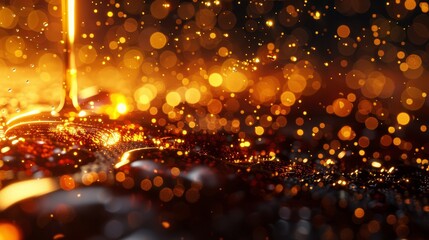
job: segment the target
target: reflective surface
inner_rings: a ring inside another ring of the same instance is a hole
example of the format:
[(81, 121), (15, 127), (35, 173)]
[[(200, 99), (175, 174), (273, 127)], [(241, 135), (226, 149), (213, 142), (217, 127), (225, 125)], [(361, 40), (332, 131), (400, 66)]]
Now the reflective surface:
[[(415, 166), (398, 165), (384, 166), (377, 160), (340, 170), (339, 163), (332, 161), (291, 160), (257, 155), (257, 149), (240, 147), (241, 143), (235, 134), (219, 133), (215, 135), (199, 133), (168, 137), (153, 130), (133, 124), (111, 126), (119, 136), (114, 143), (94, 137), (84, 137), (81, 143), (73, 132), (67, 131), (41, 139), (29, 137), (4, 141), (1, 150), (3, 157), (1, 171), (2, 180), (1, 201), (3, 225), (10, 224), (19, 231), (18, 235), (25, 238), (56, 239), (142, 239), (195, 239), (208, 238), (261, 239), (268, 237), (275, 239), (355, 239), (404, 237), (421, 240), (427, 235), (428, 214), (427, 197), (429, 177), (425, 171)], [(10, 234), (10, 230), (2, 230), (2, 234)], [(348, 156), (336, 160), (344, 161)], [(271, 140), (266, 140), (268, 145), (272, 144)], [(250, 142), (254, 147), (257, 142)]]

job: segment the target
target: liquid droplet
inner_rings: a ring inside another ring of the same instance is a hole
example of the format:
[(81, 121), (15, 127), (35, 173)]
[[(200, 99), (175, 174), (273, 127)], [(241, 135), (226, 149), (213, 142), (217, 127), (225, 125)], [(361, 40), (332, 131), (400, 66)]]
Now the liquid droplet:
[(12, 70), (11, 68), (12, 72), (16, 72), (16, 68), (12, 68)]
[(9, 93), (12, 92), (12, 88), (9, 88), (8, 91)]
[(47, 22), (43, 22), (43, 26), (46, 27), (50, 24)]
[(26, 80), (26, 84), (29, 84), (30, 82), (30, 80)]

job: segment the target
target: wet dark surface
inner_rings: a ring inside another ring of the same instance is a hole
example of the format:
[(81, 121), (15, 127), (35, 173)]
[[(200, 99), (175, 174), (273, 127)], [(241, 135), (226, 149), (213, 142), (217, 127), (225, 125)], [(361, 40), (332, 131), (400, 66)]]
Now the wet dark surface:
[[(308, 159), (285, 160), (274, 156), (261, 156), (256, 149), (233, 147), (239, 142), (234, 134), (220, 133), (216, 135), (199, 133), (179, 136), (159, 137), (137, 126), (124, 125), (112, 129), (121, 134), (121, 139), (111, 145), (83, 144), (70, 145), (70, 141), (75, 141), (78, 135), (41, 135), (2, 142), (2, 161), (1, 174), (3, 187), (12, 186), (16, 182), (40, 178), (50, 178), (59, 185), (55, 190), (38, 197), (31, 197), (15, 203), (0, 213), (2, 223), (12, 223), (21, 233), (24, 239), (285, 239), (392, 239), (396, 238), (425, 239), (428, 233), (429, 215), (428, 188), (429, 178), (425, 171), (413, 165), (400, 165), (384, 166), (371, 162), (354, 168), (340, 170), (339, 163), (321, 164), (320, 160)], [(130, 136), (145, 136), (138, 141), (130, 141)]]

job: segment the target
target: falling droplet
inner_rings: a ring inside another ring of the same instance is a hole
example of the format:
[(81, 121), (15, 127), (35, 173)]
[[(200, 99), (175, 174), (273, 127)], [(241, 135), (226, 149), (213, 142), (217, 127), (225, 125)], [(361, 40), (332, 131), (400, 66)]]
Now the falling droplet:
[(8, 91), (9, 93), (12, 92), (12, 88), (9, 88)]
[(48, 27), (49, 23), (47, 22), (43, 22), (43, 26), (46, 27)]
[(17, 108), (16, 111), (18, 113), (21, 111), (20, 108)]
[(12, 68), (12, 72), (16, 72), (16, 68)]
[(30, 80), (26, 80), (26, 84), (29, 84), (30, 82)]

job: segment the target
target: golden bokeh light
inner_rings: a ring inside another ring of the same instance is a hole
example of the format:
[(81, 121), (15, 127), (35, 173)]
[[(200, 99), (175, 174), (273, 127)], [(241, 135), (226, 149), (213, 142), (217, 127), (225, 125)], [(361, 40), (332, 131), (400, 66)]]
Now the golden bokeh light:
[(235, 93), (244, 91), (246, 88), (248, 84), (248, 80), (246, 75), (240, 72), (232, 72), (225, 76), (225, 77), (222, 82), (222, 86), (229, 92)]
[(406, 63), (409, 69), (413, 69), (413, 70), (417, 69), (421, 66), (422, 62), (421, 57), (415, 54), (410, 54), (406, 59)]
[(223, 81), (223, 76), (218, 73), (211, 73), (209, 77), (209, 81), (210, 85), (214, 87), (218, 87), (222, 85)]
[(0, 223), (0, 239), (3, 240), (18, 240), (22, 239), (22, 235), (21, 231), (15, 224), (7, 223)]
[(259, 136), (263, 134), (264, 132), (264, 128), (260, 126), (256, 126), (255, 129), (255, 131), (256, 135), (260, 135)]
[(265, 77), (261, 79), (253, 86), (253, 91), (252, 96), (254, 100), (258, 103), (273, 102), (276, 98), (277, 93), (280, 87), (280, 83), (278, 79), (274, 77)]
[(180, 94), (177, 92), (169, 92), (166, 96), (166, 103), (173, 107), (177, 106), (178, 105), (182, 102), (182, 98)]
[(195, 104), (199, 102), (201, 98), (201, 94), (199, 90), (195, 88), (190, 88), (186, 90), (185, 95), (185, 100), (190, 104)]
[(150, 44), (153, 48), (158, 49), (162, 49), (167, 43), (167, 37), (161, 32), (154, 32), (150, 37)]
[(350, 28), (346, 25), (340, 25), (337, 29), (337, 33), (339, 37), (344, 38), (345, 38), (349, 37), (350, 33)]
[(76, 187), (74, 179), (70, 176), (68, 175), (64, 175), (60, 177), (60, 187), (65, 190), (72, 190)]
[(377, 128), (379, 124), (379, 120), (378, 122), (377, 118), (373, 117), (368, 117), (365, 121), (365, 125), (367, 129), (372, 130), (378, 129)]
[(354, 216), (357, 218), (363, 218), (365, 214), (365, 211), (361, 208), (356, 208), (354, 211)]
[(351, 112), (353, 107), (353, 105), (351, 102), (344, 98), (339, 98), (335, 100), (332, 105), (333, 109), (333, 111), (336, 115), (340, 117), (344, 117), (348, 116)]
[(339, 131), (337, 135), (338, 135), (339, 139), (344, 140), (342, 141), (353, 140), (356, 136), (356, 134), (350, 126), (346, 125), (347, 126), (343, 126)]
[(7, 7), (2, 7), (4, 8), (0, 9), (0, 26), (1, 28), (10, 29), (14, 28), (18, 22), (18, 20), (17, 16), (13, 10)]
[(281, 103), (285, 106), (289, 107), (293, 105), (294, 105), (295, 101), (296, 101), (296, 97), (294, 93), (289, 91), (286, 91), (282, 93), (280, 97)]
[(402, 112), (398, 114), (396, 118), (398, 123), (401, 125), (405, 125), (409, 124), (409, 123), (411, 119), (409, 114), (405, 112)]

